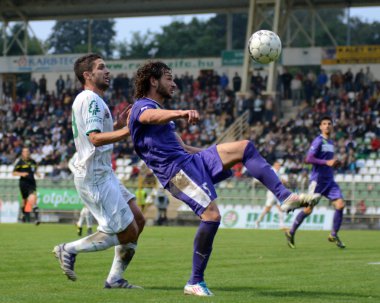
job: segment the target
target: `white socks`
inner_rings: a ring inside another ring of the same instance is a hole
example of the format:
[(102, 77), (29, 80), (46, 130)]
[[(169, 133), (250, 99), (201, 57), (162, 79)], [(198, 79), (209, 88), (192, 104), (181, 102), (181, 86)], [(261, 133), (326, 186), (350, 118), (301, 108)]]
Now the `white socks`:
[(123, 274), (130, 262), (134, 255), (137, 244), (135, 243), (129, 243), (125, 245), (119, 245), (115, 246), (115, 254), (111, 269), (108, 276), (107, 281), (108, 283), (112, 284), (119, 280), (123, 278)]
[(64, 248), (68, 253), (76, 254), (82, 252), (91, 252), (104, 250), (110, 247), (114, 246), (119, 245), (119, 241), (116, 234), (108, 234), (101, 232), (98, 232), (86, 237), (73, 242), (67, 243), (65, 244)]

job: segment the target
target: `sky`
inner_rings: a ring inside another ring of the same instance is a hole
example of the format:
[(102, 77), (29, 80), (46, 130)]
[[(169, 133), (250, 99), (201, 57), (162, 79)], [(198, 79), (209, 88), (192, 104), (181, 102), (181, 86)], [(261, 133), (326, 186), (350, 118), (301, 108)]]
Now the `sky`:
[[(170, 24), (173, 20), (177, 20), (185, 22), (190, 22), (193, 17), (196, 17), (201, 20), (206, 20), (214, 16), (214, 14), (203, 14), (199, 15), (189, 15), (167, 16), (149, 17), (145, 17), (115, 18), (116, 23), (115, 25), (116, 35), (115, 40), (118, 41), (129, 40), (132, 36), (132, 32), (142, 31), (140, 32), (145, 33), (149, 30), (154, 33), (161, 32), (161, 27)], [(50, 34), (55, 23), (55, 21), (35, 21), (30, 23), (31, 28), (32, 27), (35, 34), (38, 38), (43, 40), (47, 39)]]
[[(139, 31), (145, 33), (149, 30), (152, 32), (161, 32), (161, 27), (169, 24), (174, 20), (179, 20), (184, 22), (188, 22), (195, 16), (199, 19), (204, 20), (211, 18), (215, 14), (204, 14), (200, 15), (182, 15), (173, 17), (174, 16), (144, 17), (122, 18), (115, 18), (116, 23), (115, 28), (117, 34), (115, 40), (117, 41), (130, 40), (133, 32)], [(380, 6), (376, 7), (356, 8), (351, 8), (351, 17), (359, 17), (364, 20), (371, 22), (378, 20), (380, 23)], [(42, 40), (46, 40), (50, 34), (55, 23), (55, 21), (34, 21), (29, 23), (37, 38)]]

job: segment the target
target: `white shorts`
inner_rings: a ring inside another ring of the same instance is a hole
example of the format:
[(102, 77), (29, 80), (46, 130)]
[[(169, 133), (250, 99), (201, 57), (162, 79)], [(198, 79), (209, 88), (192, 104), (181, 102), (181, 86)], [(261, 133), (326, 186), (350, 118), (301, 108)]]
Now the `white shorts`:
[(134, 217), (128, 203), (135, 196), (128, 191), (121, 183), (113, 173), (108, 180), (101, 184), (88, 184), (87, 182), (83, 182), (84, 178), (74, 178), (74, 183), (79, 194), (84, 203), (89, 209), (97, 221), (98, 223), (98, 230), (105, 233), (115, 234), (125, 230), (129, 225), (133, 221)]
[(275, 196), (272, 192), (268, 190), (266, 195), (267, 197), (266, 196), (266, 201), (265, 205), (266, 207), (270, 207), (275, 206), (278, 202), (277, 198)]

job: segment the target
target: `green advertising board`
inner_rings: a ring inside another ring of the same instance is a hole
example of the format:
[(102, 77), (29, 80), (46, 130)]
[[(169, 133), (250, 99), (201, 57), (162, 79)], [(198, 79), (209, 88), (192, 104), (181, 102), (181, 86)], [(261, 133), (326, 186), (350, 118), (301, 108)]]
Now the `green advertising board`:
[(53, 210), (79, 210), (83, 208), (83, 204), (76, 190), (70, 189), (38, 188), (37, 193), (38, 198), (37, 203), (40, 209)]
[[(222, 66), (243, 66), (244, 58), (244, 50), (224, 50), (221, 55), (222, 59)], [(258, 68), (263, 67), (268, 65), (266, 64), (262, 64), (250, 59), (250, 65), (254, 67), (254, 68)], [(282, 56), (279, 56), (281, 57), (277, 60), (277, 64), (282, 62)]]
[(242, 66), (243, 64), (244, 58), (244, 54), (243, 50), (226, 50), (222, 51), (222, 66)]

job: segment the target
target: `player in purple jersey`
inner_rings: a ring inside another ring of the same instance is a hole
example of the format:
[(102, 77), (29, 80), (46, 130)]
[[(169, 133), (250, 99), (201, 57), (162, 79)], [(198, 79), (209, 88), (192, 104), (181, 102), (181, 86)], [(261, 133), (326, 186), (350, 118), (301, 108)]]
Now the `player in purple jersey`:
[[(339, 186), (334, 180), (334, 168), (341, 164), (334, 156), (334, 148), (333, 141), (330, 139), (333, 128), (332, 118), (328, 117), (323, 117), (320, 122), (320, 126), (321, 134), (315, 138), (311, 145), (305, 162), (312, 164), (312, 170), (310, 179), (309, 192), (312, 193), (318, 193), (327, 198), (331, 201), (336, 210), (335, 211), (332, 230), (327, 240), (334, 243), (340, 248), (345, 248), (345, 244), (340, 239), (338, 234), (343, 218), (343, 210), (345, 206), (342, 193)], [(297, 229), (301, 225), (305, 218), (309, 216), (313, 210), (313, 206), (308, 206), (299, 213), (296, 218), (291, 229), (285, 232), (288, 244), (290, 248), (295, 248), (295, 244), (294, 237)]]
[(217, 197), (214, 184), (231, 176), (231, 167), (238, 162), (243, 162), (250, 174), (261, 182), (276, 195), (277, 199), (281, 202), (283, 211), (289, 211), (304, 206), (317, 204), (320, 195), (294, 194), (285, 188), (271, 167), (260, 155), (252, 142), (245, 140), (215, 145), (203, 150), (199, 148), (186, 145), (175, 132), (175, 125), (173, 120), (185, 119), (192, 124), (199, 122), (199, 113), (195, 110), (163, 110), (163, 101), (172, 97), (176, 88), (170, 67), (161, 62), (148, 62), (138, 69), (135, 79), (135, 96), (137, 100), (134, 104), (129, 117), (129, 126), (135, 150), (138, 155), (155, 174), (163, 186), (167, 190), (175, 197), (187, 204), (201, 219), (194, 241), (192, 274), (184, 289), (185, 294), (201, 296), (213, 296), (212, 292), (208, 289), (204, 280), (204, 274), (211, 252), (214, 238), (219, 226), (221, 217), (215, 201)]

